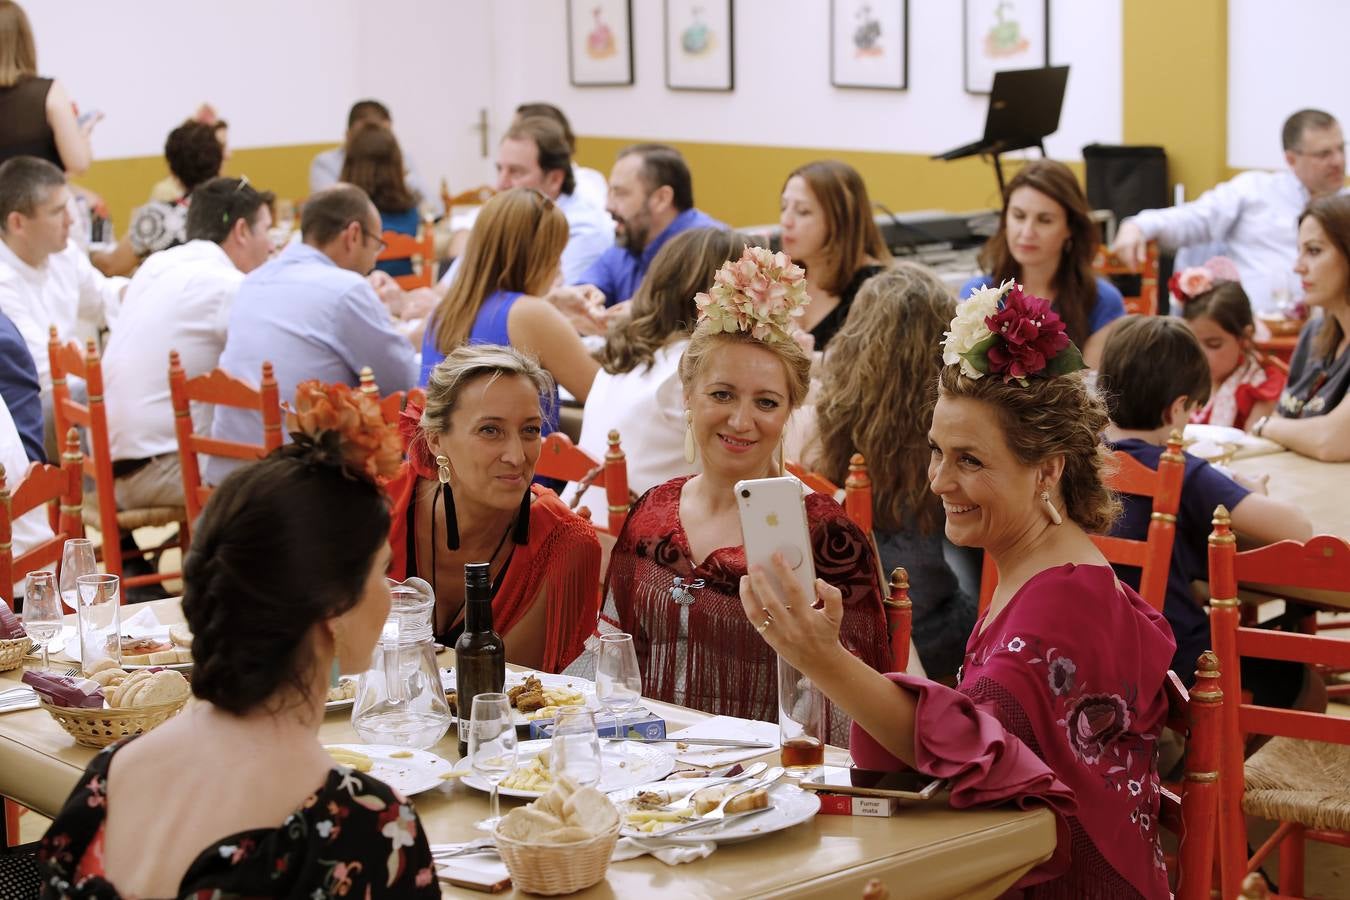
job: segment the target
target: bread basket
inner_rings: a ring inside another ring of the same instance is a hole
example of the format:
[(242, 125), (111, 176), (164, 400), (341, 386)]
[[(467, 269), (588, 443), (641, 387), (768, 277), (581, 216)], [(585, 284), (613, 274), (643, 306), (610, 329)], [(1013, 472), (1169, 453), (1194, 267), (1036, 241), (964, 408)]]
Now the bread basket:
[(613, 826), (605, 832), (586, 841), (562, 844), (524, 842), (511, 839), (494, 830), (497, 848), (511, 876), (514, 887), (529, 893), (548, 895), (567, 894), (593, 886), (605, 878), (620, 829), (620, 821), (617, 816)]
[(0, 672), (12, 670), (18, 667), (29, 650), (33, 643), (28, 637), (0, 640)]
[(123, 738), (147, 732), (177, 714), (188, 701), (186, 695), (172, 702), (150, 706), (112, 709), (98, 708), (78, 708), (54, 706), (41, 699), (39, 704), (82, 746), (101, 749)]

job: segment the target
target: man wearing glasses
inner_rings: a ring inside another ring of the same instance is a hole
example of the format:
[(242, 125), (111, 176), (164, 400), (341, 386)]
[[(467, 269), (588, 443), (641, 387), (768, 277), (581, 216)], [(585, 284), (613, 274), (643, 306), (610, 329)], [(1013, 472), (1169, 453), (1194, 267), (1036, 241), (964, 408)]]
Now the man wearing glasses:
[[(301, 240), (243, 278), (230, 309), (226, 342), (218, 366), (234, 376), (256, 384), (264, 361), (272, 363), (282, 399), (291, 399), (299, 383), (310, 379), (358, 386), (360, 369), (369, 365), (382, 394), (408, 389), (416, 383), (417, 365), (410, 342), (395, 330), (388, 311), (366, 279), (383, 247), (379, 213), (364, 191), (352, 185), (340, 184), (310, 196), (301, 215)], [(218, 407), (210, 429), (213, 438), (257, 444), (262, 440), (262, 416), (256, 411)], [(208, 457), (203, 480), (217, 484), (239, 463), (213, 456)]]
[(1126, 262), (1143, 263), (1146, 241), (1157, 240), (1165, 252), (1196, 244), (1217, 244), (1238, 265), (1243, 286), (1256, 312), (1281, 313), (1302, 295), (1298, 279), (1292, 272), (1295, 260), (1298, 217), (1311, 199), (1345, 191), (1346, 157), (1342, 130), (1335, 118), (1322, 110), (1303, 109), (1290, 116), (1283, 126), (1282, 141), (1289, 170), (1279, 172), (1247, 171), (1211, 189), (1192, 202), (1165, 209), (1147, 210), (1123, 221), (1111, 249)]

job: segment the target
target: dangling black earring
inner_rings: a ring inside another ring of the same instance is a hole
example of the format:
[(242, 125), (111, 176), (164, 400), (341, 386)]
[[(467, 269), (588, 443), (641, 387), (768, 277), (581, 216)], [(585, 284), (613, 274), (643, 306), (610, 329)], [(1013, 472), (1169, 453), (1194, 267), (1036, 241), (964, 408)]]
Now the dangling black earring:
[(437, 473), (441, 486), (442, 497), (445, 508), (446, 527), (446, 542), (448, 550), (455, 551), (460, 548), (460, 537), (458, 528), (457, 517), (453, 494), (450, 483), (451, 472), (448, 457), (441, 455), (436, 458), (438, 469)]
[(529, 526), (532, 491), (527, 487), (523, 497), (520, 509), (512, 533), (513, 542), (517, 545), (529, 545)]

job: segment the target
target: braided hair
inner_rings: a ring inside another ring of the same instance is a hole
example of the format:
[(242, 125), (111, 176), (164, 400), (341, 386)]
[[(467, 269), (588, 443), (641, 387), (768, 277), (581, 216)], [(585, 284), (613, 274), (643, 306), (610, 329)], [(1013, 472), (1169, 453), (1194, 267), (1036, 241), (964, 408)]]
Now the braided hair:
[(288, 684), (306, 695), (314, 663), (307, 636), (315, 624), (350, 610), (359, 600), (376, 553), (388, 537), (391, 516), (385, 495), (370, 477), (354, 477), (329, 441), (298, 440), (275, 450), (261, 461), (234, 471), (215, 489), (198, 523), (184, 566), (183, 612), (193, 635), (193, 695), (238, 715), (253, 711)]

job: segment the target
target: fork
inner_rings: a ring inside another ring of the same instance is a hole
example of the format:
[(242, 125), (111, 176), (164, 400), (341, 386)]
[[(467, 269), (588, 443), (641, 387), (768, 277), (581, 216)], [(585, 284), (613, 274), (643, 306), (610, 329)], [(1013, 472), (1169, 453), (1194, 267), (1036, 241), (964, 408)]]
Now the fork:
[(735, 783), (756, 777), (768, 768), (767, 763), (761, 761), (749, 766), (742, 774), (718, 779), (710, 779), (703, 782), (688, 792), (684, 797), (663, 806), (661, 810), (670, 811), (680, 811), (692, 807), (694, 797), (705, 788), (720, 784)]
[(786, 771), (783, 766), (775, 766), (766, 772), (763, 778), (739, 790), (726, 795), (716, 808), (700, 817), (698, 821), (703, 822), (710, 822), (724, 819), (727, 815), (726, 810), (729, 803), (743, 794), (762, 788), (767, 788), (782, 777)]
[(497, 852), (494, 838), (488, 837), (469, 841), (461, 844), (432, 845), (432, 855), (434, 860), (441, 860), (463, 855), (488, 852)]

